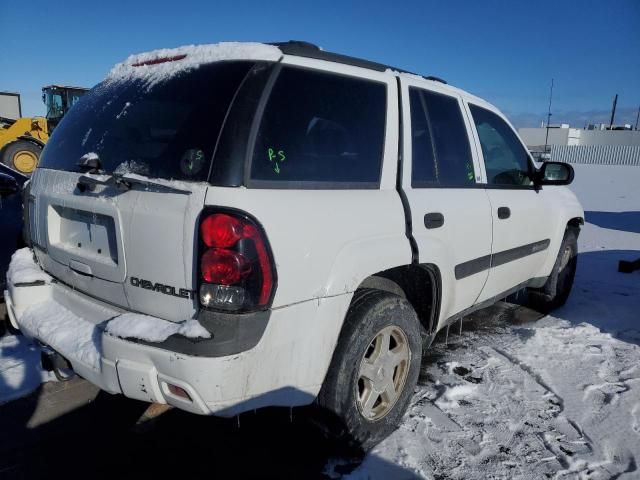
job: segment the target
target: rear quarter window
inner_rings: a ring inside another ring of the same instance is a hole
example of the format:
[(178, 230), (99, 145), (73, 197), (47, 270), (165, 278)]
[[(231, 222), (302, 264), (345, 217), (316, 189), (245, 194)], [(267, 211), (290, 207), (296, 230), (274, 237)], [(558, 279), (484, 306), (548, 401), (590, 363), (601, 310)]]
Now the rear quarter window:
[(416, 88), (410, 88), (410, 103), (412, 131), (412, 188), (423, 188), (433, 186), (462, 187), (475, 185), (475, 174), (468, 135), (458, 100), (451, 96)]
[(266, 105), (257, 133), (252, 156), (248, 186), (261, 188), (378, 188), (384, 147), (386, 115), (386, 87), (384, 83), (306, 69), (284, 66), (279, 74)]

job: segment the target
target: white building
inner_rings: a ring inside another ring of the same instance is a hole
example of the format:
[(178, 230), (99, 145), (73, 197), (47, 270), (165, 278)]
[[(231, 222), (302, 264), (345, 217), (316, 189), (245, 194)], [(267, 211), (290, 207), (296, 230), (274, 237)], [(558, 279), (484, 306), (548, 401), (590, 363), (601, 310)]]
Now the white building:
[[(564, 124), (556, 127), (552, 126), (548, 129), (548, 138), (546, 128), (520, 128), (518, 131), (522, 139), (536, 159), (559, 161), (571, 163), (587, 163), (629, 165), (640, 165), (640, 131), (624, 130), (576, 129)], [(545, 143), (548, 147), (545, 154)]]
[[(626, 130), (589, 130), (570, 128), (568, 124), (563, 124), (560, 128), (551, 126), (549, 130), (547, 145), (561, 145), (565, 146), (582, 145), (613, 145), (640, 146), (640, 131)], [(518, 131), (525, 144), (533, 151), (539, 149), (541, 152), (544, 148), (547, 128), (520, 128)]]

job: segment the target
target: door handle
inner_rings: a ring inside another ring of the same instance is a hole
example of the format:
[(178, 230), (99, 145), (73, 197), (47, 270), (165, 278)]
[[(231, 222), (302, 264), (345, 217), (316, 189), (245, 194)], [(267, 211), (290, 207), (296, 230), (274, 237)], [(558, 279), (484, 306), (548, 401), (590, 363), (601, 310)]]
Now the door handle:
[(501, 219), (506, 219), (510, 217), (511, 213), (509, 207), (499, 207), (498, 210), (498, 218)]
[(427, 229), (433, 229), (441, 227), (444, 223), (444, 217), (442, 213), (436, 212), (433, 212), (425, 214), (424, 219), (424, 224)]
[(74, 260), (70, 260), (68, 265), (71, 270), (82, 275), (89, 276), (93, 276), (91, 267), (88, 265)]

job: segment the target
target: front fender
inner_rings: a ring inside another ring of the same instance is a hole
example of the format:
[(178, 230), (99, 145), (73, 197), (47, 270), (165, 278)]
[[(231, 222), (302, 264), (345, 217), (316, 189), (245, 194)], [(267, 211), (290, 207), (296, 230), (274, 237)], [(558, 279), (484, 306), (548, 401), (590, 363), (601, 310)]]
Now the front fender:
[(584, 222), (585, 217), (583, 208), (576, 196), (572, 191), (565, 187), (557, 186), (546, 186), (543, 188), (551, 190), (550, 200), (552, 203), (552, 207), (557, 219), (549, 247), (549, 254), (536, 275), (536, 277), (546, 277), (550, 275), (556, 260), (567, 226), (571, 220), (578, 218)]

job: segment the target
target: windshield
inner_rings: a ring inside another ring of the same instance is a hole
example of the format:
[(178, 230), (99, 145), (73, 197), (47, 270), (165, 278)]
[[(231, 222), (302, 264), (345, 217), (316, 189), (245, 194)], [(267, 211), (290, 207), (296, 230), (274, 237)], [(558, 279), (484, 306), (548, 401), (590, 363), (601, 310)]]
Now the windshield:
[(135, 173), (156, 178), (202, 181), (207, 179), (214, 148), (227, 111), (235, 93), (253, 63), (249, 62), (222, 62), (202, 66), (198, 69), (173, 78), (149, 88), (139, 81), (103, 82), (84, 95), (65, 116), (47, 144), (38, 167), (61, 170), (82, 171), (78, 166), (82, 157), (97, 157), (103, 171), (116, 174)]

